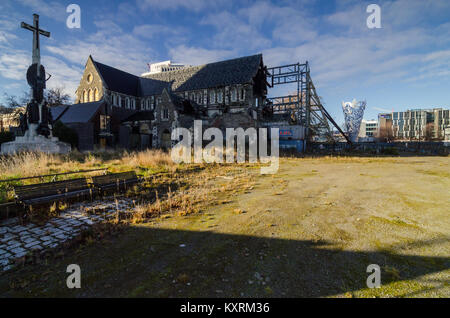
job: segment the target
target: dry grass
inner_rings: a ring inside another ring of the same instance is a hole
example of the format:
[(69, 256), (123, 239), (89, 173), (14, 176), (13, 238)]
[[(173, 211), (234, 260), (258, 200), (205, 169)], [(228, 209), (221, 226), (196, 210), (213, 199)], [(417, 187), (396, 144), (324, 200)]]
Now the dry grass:
[(62, 160), (59, 156), (40, 153), (23, 153), (12, 156), (7, 156), (0, 158), (0, 169), (2, 177), (11, 176), (33, 176), (47, 174), (51, 173), (56, 166), (60, 167), (60, 169), (64, 169), (62, 166), (70, 167), (73, 163), (69, 161)]
[(120, 161), (124, 165), (134, 167), (140, 166), (141, 167), (164, 167), (169, 168), (175, 166), (169, 154), (161, 150), (144, 150), (146, 151), (134, 152), (130, 152), (132, 153), (125, 152), (123, 156)]

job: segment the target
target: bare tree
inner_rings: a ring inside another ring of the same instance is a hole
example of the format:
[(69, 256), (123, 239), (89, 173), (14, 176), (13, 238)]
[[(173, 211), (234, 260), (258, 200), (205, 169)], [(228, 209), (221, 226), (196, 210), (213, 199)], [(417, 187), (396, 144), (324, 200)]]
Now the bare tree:
[(4, 106), (12, 109), (15, 108), (25, 106), (29, 100), (30, 96), (30, 92), (24, 91), (21, 97), (19, 97), (15, 95), (10, 95), (6, 93), (4, 93)]
[(377, 134), (377, 139), (378, 137), (379, 141), (385, 142), (389, 142), (395, 139), (394, 138), (394, 137), (392, 128), (388, 126), (383, 126), (379, 128)]
[(427, 141), (431, 141), (433, 139), (434, 123), (427, 123), (425, 127), (424, 134), (424, 140)]
[(64, 87), (55, 87), (57, 88), (53, 88), (46, 90), (45, 96), (49, 107), (53, 106), (66, 105), (70, 103), (70, 95), (65, 92)]

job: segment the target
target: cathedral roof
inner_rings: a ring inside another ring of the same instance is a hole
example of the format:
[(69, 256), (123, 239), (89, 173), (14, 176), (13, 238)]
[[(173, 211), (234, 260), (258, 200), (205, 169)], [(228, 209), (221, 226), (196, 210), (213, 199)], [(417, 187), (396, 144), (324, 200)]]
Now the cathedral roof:
[(97, 69), (105, 83), (108, 89), (113, 90), (111, 91), (122, 93), (128, 95), (135, 96), (139, 96), (139, 77), (137, 76), (123, 71), (96, 61), (93, 61)]
[(148, 75), (145, 75), (145, 78), (170, 83), (172, 91), (186, 91), (195, 90), (218, 87), (229, 85), (238, 84), (251, 83), (252, 79), (257, 73), (259, 68), (262, 63), (262, 53), (257, 55), (249, 56), (197, 66), (189, 67), (171, 71)]
[(196, 66), (139, 77), (104, 64), (93, 61), (97, 69), (104, 81), (108, 89), (120, 93), (133, 96), (143, 96), (160, 95), (165, 88), (172, 92), (178, 92), (205, 89), (237, 84), (251, 83), (259, 68), (262, 63), (262, 54), (250, 56)]

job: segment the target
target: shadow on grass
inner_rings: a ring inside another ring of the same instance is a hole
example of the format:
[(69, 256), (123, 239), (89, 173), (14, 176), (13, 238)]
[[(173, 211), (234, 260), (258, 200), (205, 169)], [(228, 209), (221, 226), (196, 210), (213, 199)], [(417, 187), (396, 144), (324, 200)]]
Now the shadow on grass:
[[(24, 296), (105, 297), (315, 297), (331, 296), (342, 293), (358, 291), (365, 288), (368, 275), (365, 270), (369, 264), (378, 264), (382, 269), (381, 281), (383, 285), (398, 281), (411, 280), (423, 275), (450, 269), (450, 257), (439, 256), (433, 257), (416, 255), (408, 256), (387, 252), (365, 252), (347, 251), (334, 247), (326, 242), (320, 242), (266, 238), (243, 235), (221, 234), (207, 231), (201, 232), (150, 228), (146, 226), (126, 227), (120, 235), (96, 242), (77, 251), (72, 249), (59, 259), (51, 259), (46, 265), (40, 264), (30, 265), (0, 276), (0, 297)], [(82, 289), (70, 291), (66, 286), (66, 267), (70, 264), (78, 264), (81, 268)], [(405, 290), (398, 294), (414, 295), (418, 289)], [(435, 243), (440, 244), (449, 242), (448, 238)], [(439, 282), (445, 286), (449, 282)]]

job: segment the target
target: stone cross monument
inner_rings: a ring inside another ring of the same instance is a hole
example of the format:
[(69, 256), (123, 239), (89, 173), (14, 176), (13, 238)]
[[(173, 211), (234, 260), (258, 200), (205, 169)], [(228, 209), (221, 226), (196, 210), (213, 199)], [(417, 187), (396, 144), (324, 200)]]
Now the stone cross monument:
[(1, 153), (5, 154), (26, 151), (36, 151), (52, 153), (65, 153), (69, 152), (71, 148), (69, 144), (58, 141), (58, 138), (52, 136), (52, 117), (46, 101), (44, 97), (44, 93), (46, 78), (45, 69), (40, 60), (40, 49), (39, 34), (50, 38), (50, 33), (39, 28), (39, 16), (33, 13), (33, 25), (22, 22), (21, 27), (33, 32), (32, 60), (32, 64), (27, 71), (27, 81), (31, 88), (31, 99), (26, 108), (26, 115), (21, 118), (21, 127), (24, 132), (24, 136), (16, 137), (15, 141), (2, 144), (1, 149)]

